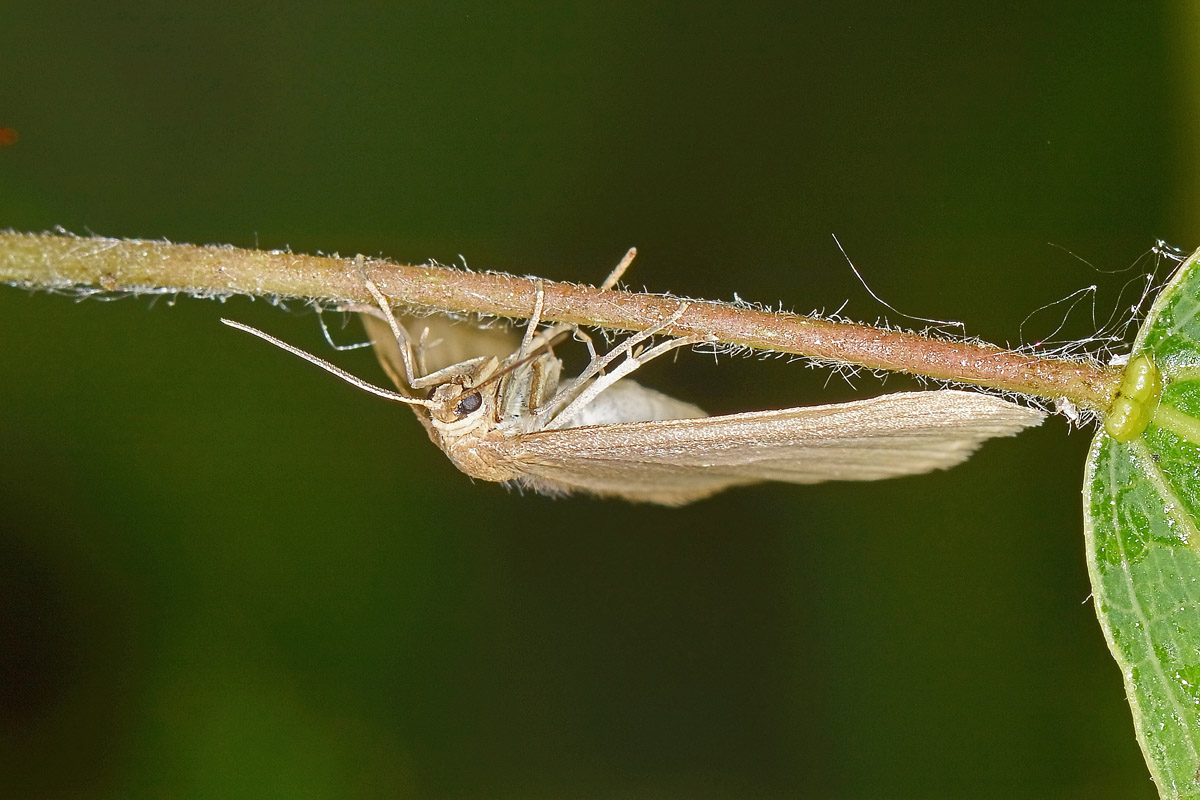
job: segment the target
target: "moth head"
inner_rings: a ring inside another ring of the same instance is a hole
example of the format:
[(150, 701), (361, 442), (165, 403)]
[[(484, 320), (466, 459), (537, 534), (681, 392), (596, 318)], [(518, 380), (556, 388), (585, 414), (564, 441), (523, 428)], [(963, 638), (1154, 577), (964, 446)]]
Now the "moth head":
[(496, 383), (476, 389), (470, 384), (465, 385), (458, 382), (449, 382), (437, 386), (430, 395), (428, 408), (432, 422), (435, 428), (444, 433), (461, 433), (473, 428), (490, 417), (495, 405)]

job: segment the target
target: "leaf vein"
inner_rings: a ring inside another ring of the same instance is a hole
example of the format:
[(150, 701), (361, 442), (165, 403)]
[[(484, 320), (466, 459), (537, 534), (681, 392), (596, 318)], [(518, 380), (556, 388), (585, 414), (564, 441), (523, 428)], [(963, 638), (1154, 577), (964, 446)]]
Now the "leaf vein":
[[(1191, 755), (1191, 763), (1195, 764), (1200, 758), (1193, 737), (1187, 709), (1180, 701), (1175, 685), (1168, 680), (1161, 661), (1157, 656), (1150, 630), (1151, 622), (1142, 609), (1141, 602), (1136, 592), (1123, 537), (1119, 534), (1114, 538), (1121, 553), (1123, 566), (1121, 572), (1132, 608), (1130, 612), (1140, 620), (1139, 630), (1146, 646), (1146, 652), (1154, 655), (1146, 659), (1153, 673), (1163, 688), (1172, 709), (1174, 718), (1180, 721), (1180, 733)], [(1146, 732), (1141, 721), (1145, 718), (1131, 672), (1128, 668), (1125, 672), (1128, 699), (1134, 711), (1136, 732), (1146, 754), (1152, 752), (1146, 740)], [(1141, 439), (1127, 444), (1130, 448), (1129, 455), (1144, 468), (1154, 462)], [(1110, 486), (1118, 486), (1118, 477), (1116, 473), (1116, 458), (1109, 458)], [(1115, 505), (1112, 510), (1114, 530), (1121, 531), (1121, 520)], [(1150, 765), (1156, 779), (1160, 778), (1158, 769), (1168, 764), (1155, 764), (1151, 759)], [(1178, 793), (1182, 789), (1173, 778), (1170, 787)], [(1144, 469), (1144, 474), (1149, 474), (1149, 469)]]
[(1183, 542), (1194, 547), (1200, 544), (1200, 530), (1189, 516), (1183, 512), (1184, 505), (1171, 488), (1165, 475), (1147, 447), (1143, 439), (1137, 439), (1127, 443), (1155, 492), (1164, 503), (1164, 510), (1179, 529)]

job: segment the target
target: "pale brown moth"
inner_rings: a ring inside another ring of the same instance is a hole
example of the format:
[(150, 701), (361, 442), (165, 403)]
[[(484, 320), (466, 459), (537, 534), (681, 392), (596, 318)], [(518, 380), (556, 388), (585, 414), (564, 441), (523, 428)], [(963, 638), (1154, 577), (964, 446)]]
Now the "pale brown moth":
[[(544, 294), (540, 290), (523, 338), (514, 350), (499, 332), (480, 331), (469, 345), (489, 351), (431, 366), (437, 347), (428, 327), (416, 342), (395, 317), (388, 301), (363, 272), (363, 279), (379, 307), (357, 307), (382, 365), (400, 391), (382, 389), (256, 329), (224, 319), (225, 323), (260, 337), (327, 370), (362, 389), (411, 406), (434, 443), (467, 475), (555, 495), (577, 492), (671, 505), (688, 503), (733, 486), (771, 480), (804, 484), (832, 480), (874, 480), (947, 468), (963, 461), (988, 438), (1011, 435), (1042, 422), (1044, 413), (993, 396), (957, 390), (902, 392), (854, 402), (708, 417), (700, 408), (636, 384), (626, 377), (643, 364), (674, 349), (710, 340), (701, 336), (671, 339), (643, 350), (639, 347), (680, 318), (689, 306), (684, 301), (672, 315), (599, 356), (575, 325), (540, 326)], [(578, 377), (563, 382), (553, 347), (572, 332), (586, 343), (593, 359)], [(600, 288), (612, 289), (637, 251), (631, 250)]]

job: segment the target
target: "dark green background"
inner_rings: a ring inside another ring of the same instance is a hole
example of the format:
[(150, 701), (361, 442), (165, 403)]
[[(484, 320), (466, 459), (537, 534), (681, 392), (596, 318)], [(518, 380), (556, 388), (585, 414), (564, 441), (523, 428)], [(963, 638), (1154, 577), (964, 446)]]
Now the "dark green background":
[[(16, 797), (1152, 798), (1119, 682), (1088, 601), (1078, 492), (1088, 432), (1069, 432), (1062, 419), (984, 450), (953, 472), (880, 483), (742, 488), (680, 510), (522, 496), (465, 479), (434, 449), (407, 410), (388, 405), (216, 322), (225, 314), (327, 355), (312, 312), (258, 302), (130, 299), (107, 303), (0, 289), (0, 796)], [(1127, 314), (1127, 268), (1160, 237), (1187, 249), (1198, 244), (1187, 3), (918, 3), (542, 5), (538, 4), (216, 5), (188, 12), (115, 3), (5, 8), (0, 26), (0, 121), (22, 137), (0, 151), (0, 227), (396, 256), (583, 281), (598, 281), (630, 244), (641, 248), (630, 283), (696, 297), (749, 300), (901, 321), (869, 297), (834, 246), (836, 233), (877, 293), (908, 314), (964, 320), (970, 335), (1017, 344), (1027, 314), (1084, 286), (1099, 284), (1098, 317)], [(641, 380), (722, 413), (877, 394), (870, 376), (848, 383), (785, 361), (684, 356), (649, 366)], [(357, 373), (381, 381), (369, 352), (332, 355)], [(1063, 315), (1055, 308), (1025, 324), (1027, 340), (1050, 334)], [(1080, 308), (1066, 329), (1072, 337), (1091, 333), (1090, 308)]]

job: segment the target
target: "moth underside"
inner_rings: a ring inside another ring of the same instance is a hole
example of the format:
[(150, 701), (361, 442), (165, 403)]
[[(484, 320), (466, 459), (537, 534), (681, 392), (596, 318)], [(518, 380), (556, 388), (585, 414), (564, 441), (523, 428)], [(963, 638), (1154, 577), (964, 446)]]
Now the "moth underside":
[[(671, 505), (688, 503), (733, 486), (771, 480), (805, 484), (831, 480), (873, 480), (948, 468), (966, 459), (983, 441), (1040, 424), (1045, 414), (997, 397), (958, 390), (902, 392), (855, 402), (709, 417), (698, 407), (636, 384), (626, 377), (646, 362), (672, 350), (709, 340), (701, 336), (675, 338), (649, 347), (652, 338), (686, 313), (687, 303), (657, 325), (629, 337), (604, 354), (596, 354), (586, 336), (571, 325), (540, 326), (543, 295), (541, 289), (524, 335), (518, 343), (507, 331), (452, 327), (444, 317), (405, 322), (424, 331), (416, 340), (394, 315), (385, 297), (363, 273), (377, 306), (357, 307), (380, 362), (399, 392), (374, 387), (325, 362), (253, 329), (231, 322), (311, 361), (365, 389), (411, 406), (432, 440), (460, 470), (477, 479), (505, 482), (555, 496), (579, 492)], [(553, 347), (573, 335), (586, 343), (593, 358), (579, 376), (565, 381)], [(600, 288), (610, 290), (631, 259), (633, 250)], [(474, 355), (450, 354), (456, 346)]]

